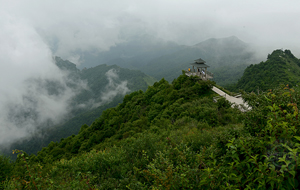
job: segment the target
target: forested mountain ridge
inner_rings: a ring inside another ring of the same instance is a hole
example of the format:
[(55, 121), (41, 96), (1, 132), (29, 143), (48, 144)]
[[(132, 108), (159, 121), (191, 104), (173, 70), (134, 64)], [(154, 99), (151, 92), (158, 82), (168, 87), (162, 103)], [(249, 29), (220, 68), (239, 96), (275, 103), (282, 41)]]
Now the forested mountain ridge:
[[(183, 74), (178, 80), (173, 82), (172, 86), (167, 81), (163, 79), (150, 87), (144, 92), (140, 90), (125, 96), (123, 102), (114, 108), (108, 109), (102, 113), (102, 114), (98, 119), (93, 122), (91, 126), (83, 125), (78, 135), (69, 137), (66, 139), (62, 139), (59, 144), (53, 142), (49, 144), (50, 149), (46, 148), (39, 152), (37, 157), (35, 159), (45, 162), (54, 161), (63, 158), (71, 158), (72, 155), (89, 151), (97, 146), (98, 148), (103, 149), (112, 146), (111, 142), (116, 143), (115, 141), (124, 140), (135, 135), (151, 128), (159, 130), (158, 126), (165, 125), (171, 125), (176, 122), (179, 118), (189, 115), (188, 112), (176, 113), (175, 110), (182, 110), (199, 97), (211, 96), (214, 93), (210, 90), (213, 83), (209, 81), (199, 81), (198, 83), (196, 78), (189, 78)], [(225, 121), (214, 113), (215, 109), (207, 110), (198, 116), (195, 111), (192, 116), (202, 120), (202, 122), (209, 124), (219, 124), (223, 125), (229, 122), (230, 120)], [(212, 103), (212, 98), (205, 100), (209, 102)], [(189, 111), (192, 111), (193, 106), (189, 106)], [(48, 154), (47, 158), (43, 157)], [(209, 116), (211, 117), (205, 117), (205, 115)]]
[(281, 84), (288, 85), (292, 87), (299, 84), (300, 80), (300, 60), (293, 55), (290, 50), (285, 50), (285, 51), (278, 49), (269, 54), (267, 60), (258, 64), (248, 66), (245, 70), (243, 76), (238, 81), (236, 86), (236, 90), (242, 89), (248, 92), (255, 91), (255, 92), (260, 91), (266, 91), (275, 88)]
[(203, 41), (194, 45), (180, 45), (173, 42), (166, 41), (147, 35), (141, 35), (129, 39), (110, 48), (109, 50), (98, 53), (100, 54), (88, 53), (82, 54), (83, 59), (82, 68), (85, 65), (90, 66), (94, 66), (95, 63), (100, 63), (110, 65), (117, 65), (124, 68), (137, 69), (145, 73), (158, 79), (164, 78), (170, 82), (171, 82), (181, 74), (181, 70), (186, 70), (192, 62), (200, 57), (205, 60), (210, 67), (209, 71), (215, 74), (214, 81), (223, 86), (227, 84), (235, 83), (242, 75), (245, 68), (249, 65), (258, 62), (255, 52), (251, 45), (242, 41), (234, 36), (219, 39), (213, 38)]
[(68, 70), (68, 71), (77, 73), (81, 71), (75, 66), (77, 65), (73, 63), (68, 60), (64, 60), (59, 57), (56, 56), (54, 57), (55, 63), (61, 70)]
[(179, 76), (181, 70), (187, 70), (190, 65), (189, 64), (200, 57), (210, 66), (208, 70), (214, 74), (214, 80), (220, 85), (224, 85), (236, 82), (242, 75), (245, 68), (249, 65), (255, 63), (257, 59), (256, 59), (254, 51), (251, 49), (250, 45), (240, 40), (236, 37), (232, 36), (232, 37), (217, 39), (212, 38), (202, 42), (193, 46), (186, 46), (185, 48), (173, 53), (162, 56), (151, 61), (144, 67), (140, 69), (145, 73), (158, 78), (162, 78), (163, 76), (166, 80), (171, 81)]
[(170, 84), (163, 79), (148, 88), (145, 92), (137, 91), (125, 96), (123, 102), (116, 107), (108, 109), (89, 126), (83, 124), (78, 135), (73, 135), (58, 142), (52, 142), (36, 155), (30, 155), (18, 150), (13, 151), (19, 155), (15, 163), (10, 164), (7, 158), (0, 156), (1, 167), (0, 174), (2, 187), (8, 189), (137, 189), (297, 189), (299, 185), (299, 168), (300, 134), (297, 129), (300, 125), (298, 108), (299, 100), (299, 90), (287, 88), (276, 88), (271, 92), (263, 92), (259, 95), (243, 93), (243, 97), (252, 108), (249, 112), (242, 113), (223, 98), (213, 103), (214, 94), (211, 89), (214, 83), (209, 81), (202, 81), (197, 77), (188, 77), (183, 74)]
[[(151, 86), (144, 92), (140, 90), (125, 96), (123, 102), (116, 107), (104, 111), (100, 117), (93, 122), (90, 126), (86, 125), (82, 126), (78, 135), (73, 135), (58, 142), (51, 142), (49, 145), (38, 152), (37, 156), (33, 155), (29, 157), (31, 163), (36, 164), (40, 163), (46, 167), (50, 166), (59, 160), (65, 160), (72, 159), (77, 155), (84, 155), (91, 150), (95, 149), (99, 150), (103, 150), (111, 148), (115, 145), (121, 147), (127, 144), (131, 152), (126, 153), (129, 162), (130, 168), (147, 164), (143, 161), (141, 162), (136, 159), (134, 155), (139, 154), (141, 150), (147, 147), (151, 148), (151, 152), (155, 150), (154, 142), (161, 138), (161, 134), (166, 137), (164, 133), (172, 129), (177, 130), (181, 130), (183, 126), (190, 128), (208, 129), (212, 126), (225, 126), (230, 123), (234, 124), (238, 123), (239, 116), (231, 116), (230, 113), (235, 114), (241, 113), (238, 109), (232, 109), (229, 103), (225, 102), (217, 104), (213, 102), (212, 97), (214, 94), (211, 89), (214, 83), (209, 81), (202, 81), (195, 77), (189, 77), (182, 75), (171, 84), (163, 79)], [(22, 172), (20, 166), (18, 164), (14, 167), (19, 176)], [(139, 138), (147, 134), (147, 133), (160, 135), (158, 136), (145, 136), (145, 141)], [(109, 188), (112, 184), (105, 182), (102, 189)], [(132, 146), (131, 142), (138, 143), (134, 146), (141, 146), (139, 148)], [(15, 162), (20, 163), (19, 159)], [(115, 175), (124, 175), (120, 173)], [(197, 151), (197, 144), (195, 148)]]
[[(90, 125), (94, 120), (100, 116), (103, 111), (109, 108), (114, 107), (121, 103), (124, 95), (136, 90), (146, 90), (148, 86), (153, 84), (156, 80), (152, 77), (148, 76), (140, 71), (136, 70), (131, 70), (122, 68), (115, 65), (107, 66), (109, 65), (99, 65), (95, 67), (81, 70), (77, 69), (76, 65), (68, 60), (64, 60), (58, 57), (54, 57), (55, 63), (59, 68), (68, 73), (67, 85), (74, 89), (79, 89), (76, 96), (70, 101), (70, 112), (60, 124), (49, 126), (51, 127), (39, 127), (42, 128), (29, 138), (23, 139), (11, 145), (11, 148), (5, 151), (6, 154), (10, 154), (12, 149), (21, 149), (29, 153), (36, 153), (52, 141), (58, 141), (62, 138), (65, 138), (74, 134), (78, 134), (80, 127), (84, 124)], [(86, 88), (80, 89), (77, 87), (82, 83), (86, 84)], [(50, 89), (57, 90), (55, 85)]]
[(125, 39), (121, 42), (117, 43), (108, 50), (99, 53), (89, 52), (84, 52), (80, 53), (82, 60), (82, 64), (81, 68), (86, 67), (93, 67), (99, 64), (99, 63), (104, 64), (113, 65), (115, 64), (123, 68), (135, 69), (139, 69), (145, 65), (150, 61), (155, 58), (168, 54), (176, 52), (186, 47), (171, 41), (166, 41), (160, 38), (147, 34), (140, 34)]

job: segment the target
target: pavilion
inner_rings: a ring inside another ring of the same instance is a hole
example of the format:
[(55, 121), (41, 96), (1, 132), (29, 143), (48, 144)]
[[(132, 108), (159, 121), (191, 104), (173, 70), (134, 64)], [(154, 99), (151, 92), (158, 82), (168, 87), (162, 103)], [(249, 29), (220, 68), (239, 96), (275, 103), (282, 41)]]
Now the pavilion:
[(186, 75), (189, 76), (199, 76), (202, 80), (206, 80), (211, 79), (213, 78), (213, 74), (207, 71), (207, 69), (209, 66), (205, 64), (206, 62), (200, 58), (196, 60), (195, 59), (194, 63), (189, 64), (192, 65), (192, 69), (190, 68), (186, 71)]

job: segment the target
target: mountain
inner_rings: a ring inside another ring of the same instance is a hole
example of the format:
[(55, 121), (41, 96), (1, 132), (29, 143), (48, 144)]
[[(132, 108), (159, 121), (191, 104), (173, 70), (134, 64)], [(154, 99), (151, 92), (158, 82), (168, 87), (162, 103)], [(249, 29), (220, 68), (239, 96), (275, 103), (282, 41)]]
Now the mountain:
[(299, 84), (300, 80), (300, 60), (293, 55), (290, 50), (284, 50), (278, 49), (269, 54), (267, 60), (258, 64), (248, 66), (245, 70), (243, 76), (238, 80), (235, 90), (242, 89), (248, 92), (255, 91), (255, 92), (260, 91), (266, 91), (270, 89), (274, 89), (276, 87), (281, 84), (286, 85), (293, 87)]
[(245, 68), (249, 65), (258, 62), (258, 61), (251, 46), (234, 36), (225, 38), (215, 39), (216, 38), (209, 39), (192, 46), (179, 45), (173, 42), (163, 40), (150, 35), (145, 34), (132, 37), (121, 43), (119, 43), (112, 47), (107, 51), (99, 52), (101, 53), (89, 52), (79, 53), (82, 58), (82, 62), (81, 67), (88, 67), (100, 64), (114, 65), (115, 64), (121, 67), (140, 70), (149, 75), (159, 79), (164, 78), (170, 82), (181, 74), (181, 71), (188, 69), (189, 65), (194, 60), (200, 58), (204, 59), (210, 67), (209, 70), (214, 73), (214, 80), (220, 85), (225, 85), (237, 82), (237, 81), (242, 75)]
[(29, 159), (45, 164), (51, 163), (59, 160), (70, 159), (74, 156), (84, 154), (94, 149), (103, 150), (115, 145), (122, 146), (129, 143), (127, 147), (134, 152), (127, 152), (128, 161), (131, 167), (141, 165), (141, 163), (130, 160), (131, 156), (134, 160), (135, 154), (139, 154), (145, 148), (154, 146), (154, 139), (146, 139), (131, 147), (131, 141), (143, 134), (152, 133), (159, 134), (165, 131), (173, 128), (179, 130), (184, 127), (203, 130), (207, 129), (214, 125), (219, 126), (224, 126), (238, 123), (239, 117), (230, 115), (240, 114), (240, 110), (231, 108), (229, 103), (218, 104), (214, 103), (212, 97), (216, 95), (211, 89), (214, 82), (210, 81), (201, 81), (196, 77), (188, 77), (182, 74), (178, 79), (174, 80), (172, 84), (163, 79), (151, 86), (144, 92), (141, 90), (133, 92), (125, 96), (122, 103), (113, 108), (107, 109), (90, 125), (82, 125), (78, 134), (63, 138), (59, 141), (50, 143), (39, 151), (37, 155), (31, 155)]
[(76, 66), (76, 65), (68, 60), (64, 60), (61, 58), (56, 56), (54, 57), (55, 63), (61, 70), (65, 70), (70, 72), (71, 73), (79, 73), (80, 71)]
[[(52, 140), (56, 141), (72, 134), (76, 134), (82, 124), (90, 124), (95, 117), (108, 107), (102, 95), (112, 93), (112, 96), (106, 96), (107, 100), (113, 102), (109, 105), (113, 106), (122, 101), (122, 95), (126, 90), (125, 86), (130, 90), (145, 90), (147, 85), (151, 84), (156, 80), (136, 70), (134, 71), (124, 69), (112, 64), (116, 64), (130, 68), (140, 69), (147, 74), (156, 78), (160, 78), (165, 77), (166, 80), (171, 81), (180, 75), (182, 69), (187, 69), (192, 61), (200, 57), (205, 60), (210, 67), (208, 70), (214, 73), (214, 79), (218, 84), (223, 85), (234, 83), (242, 76), (243, 71), (249, 64), (254, 62), (254, 54), (251, 50), (249, 44), (243, 42), (236, 37), (231, 37), (219, 39), (210, 39), (197, 44), (193, 46), (180, 46), (174, 43), (164, 41), (147, 35), (143, 35), (118, 44), (109, 51), (96, 55), (91, 56), (90, 62), (86, 59), (87, 63), (95, 64), (103, 61), (107, 63), (87, 69), (79, 70), (75, 64), (57, 57), (55, 58), (57, 66), (69, 73), (69, 84), (73, 89), (77, 89), (84, 80), (87, 84), (88, 88), (82, 91), (70, 101), (70, 115), (63, 121), (66, 125), (60, 123), (59, 131), (63, 136), (55, 135), (55, 127), (51, 127), (53, 132), (43, 132), (42, 138), (47, 140), (41, 142), (39, 137), (33, 137), (37, 140), (31, 142), (27, 141), (30, 145), (26, 147), (34, 147), (27, 149), (23, 148), (26, 143), (22, 143), (24, 146), (18, 147), (25, 150), (30, 153), (37, 151), (36, 144), (40, 147), (44, 146)], [(94, 115), (88, 120), (82, 119), (85, 112), (93, 112), (86, 115)], [(75, 120), (79, 121), (77, 127), (72, 128), (71, 125)], [(111, 85), (106, 85), (110, 82), (106, 74), (108, 70), (110, 74)], [(114, 94), (118, 94), (114, 97), (117, 101), (110, 99)], [(52, 87), (51, 90), (55, 91), (58, 88)], [(98, 107), (97, 111), (92, 111)], [(74, 120), (69, 120), (74, 117)], [(113, 88), (116, 90), (109, 90)]]
[(300, 132), (297, 128), (300, 124), (297, 106), (300, 102), (299, 97), (300, 89), (276, 88), (271, 92), (263, 92), (257, 95), (253, 93), (243, 93), (242, 96), (252, 108), (246, 112), (242, 112), (236, 107), (232, 108), (230, 103), (223, 98), (214, 103), (213, 99), (216, 95), (211, 89), (215, 83), (211, 81), (202, 81), (196, 76), (188, 77), (182, 74), (170, 84), (164, 78), (150, 87), (144, 92), (140, 90), (126, 95), (120, 104), (103, 112), (90, 126), (84, 124), (77, 135), (73, 135), (56, 142), (52, 142), (39, 151), (37, 155), (29, 155), (25, 152), (17, 150), (12, 151), (19, 156), (12, 164), (7, 157), (0, 156), (0, 184), (0, 188), (7, 189), (155, 189), (299, 189), (299, 175), (300, 170), (298, 166), (300, 147)]
[(145, 65), (150, 61), (155, 58), (178, 51), (184, 47), (173, 42), (164, 40), (147, 34), (140, 34), (133, 37), (127, 38), (122, 42), (118, 43), (111, 47), (108, 51), (104, 51), (99, 53), (89, 52), (79, 52), (82, 60), (81, 68), (86, 67), (93, 67), (100, 64), (114, 65), (115, 64), (119, 66), (124, 68), (135, 69), (139, 69)]
[[(67, 60), (64, 60), (58, 57), (55, 57), (55, 62), (58, 67), (68, 73), (68, 84), (74, 91), (78, 91), (76, 96), (69, 102), (70, 106), (69, 107), (70, 112), (60, 124), (49, 126), (39, 126), (40, 130), (27, 139), (22, 139), (18, 142), (12, 144), (10, 149), (5, 153), (11, 153), (11, 149), (20, 149), (25, 151), (28, 153), (37, 153), (37, 151), (46, 146), (52, 141), (58, 141), (61, 139), (78, 133), (81, 126), (85, 124), (89, 125), (97, 118), (101, 115), (103, 111), (111, 107), (114, 107), (121, 103), (124, 95), (134, 91), (140, 90), (145, 91), (149, 85), (152, 85), (156, 80), (137, 70), (131, 70), (122, 68), (115, 65), (107, 66), (109, 65), (98, 65), (98, 66), (80, 71), (75, 64)], [(59, 87), (54, 85), (49, 90), (55, 91)], [(83, 89), (77, 87), (83, 84), (87, 86)]]
[(164, 77), (166, 80), (171, 81), (175, 78), (179, 76), (182, 70), (187, 70), (190, 66), (189, 64), (195, 60), (201, 58), (206, 61), (207, 65), (209, 65), (209, 71), (214, 74), (214, 80), (220, 85), (224, 85), (232, 83), (237, 81), (241, 77), (243, 72), (246, 67), (255, 61), (255, 56), (249, 45), (240, 40), (236, 37), (227, 37), (229, 38), (215, 39), (210, 39), (192, 46), (188, 46), (181, 50), (174, 53), (162, 56), (149, 62), (146, 66), (140, 69), (145, 73), (158, 78)]

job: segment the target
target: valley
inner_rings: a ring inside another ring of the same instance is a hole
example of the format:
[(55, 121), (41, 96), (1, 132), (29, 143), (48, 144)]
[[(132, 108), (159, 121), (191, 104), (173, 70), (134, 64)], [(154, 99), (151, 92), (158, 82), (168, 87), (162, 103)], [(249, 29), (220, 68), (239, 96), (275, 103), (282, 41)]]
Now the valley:
[[(157, 64), (145, 65), (148, 75), (138, 70), (125, 69), (116, 65), (108, 65), (104, 64), (80, 70), (71, 62), (55, 56), (55, 63), (61, 70), (68, 73), (69, 88), (78, 89), (78, 84), (84, 83), (88, 85), (69, 101), (71, 106), (69, 114), (61, 124), (43, 128), (31, 137), (12, 144), (9, 149), (13, 149), (14, 161), (10, 162), (8, 156), (1, 155), (2, 179), (1, 188), (31, 188), (52, 189), (56, 188), (93, 189), (145, 189), (159, 186), (165, 189), (174, 188), (210, 188), (217, 189), (225, 187), (230, 183), (232, 187), (259, 187), (253, 180), (265, 181), (267, 176), (271, 176), (273, 181), (277, 180), (276, 188), (287, 186), (297, 186), (297, 178), (292, 171), (297, 172), (298, 157), (292, 160), (276, 152), (278, 147), (288, 155), (294, 155), (298, 148), (298, 132), (295, 128), (299, 125), (297, 108), (299, 88), (298, 73), (300, 62), (289, 50), (275, 50), (268, 56), (267, 61), (246, 66), (241, 78), (234, 79), (226, 89), (214, 80), (202, 80), (197, 76), (187, 76), (183, 70), (189, 68), (189, 63), (179, 63), (180, 59), (171, 59), (171, 57), (191, 57), (198, 54), (201, 44), (181, 53), (166, 55), (156, 59)], [(216, 62), (206, 63), (212, 67), (225, 67), (225, 73), (240, 63), (223, 59), (225, 63), (221, 66)], [(50, 83), (49, 94), (59, 93), (57, 83)], [(242, 109), (233, 103), (245, 104), (250, 109)], [(235, 92), (240, 91), (241, 97), (237, 98), (228, 89)], [(176, 68), (183, 73), (170, 82), (177, 74)], [(247, 55), (241, 65), (251, 60)], [(253, 175), (244, 175), (240, 171), (248, 172)], [(224, 52), (219, 55), (229, 55), (229, 52)], [(288, 184), (284, 182), (288, 179), (293, 180)], [(260, 175), (257, 168), (263, 168), (259, 171), (265, 175)], [(288, 147), (280, 141), (289, 143)], [(164, 76), (161, 80), (156, 80), (160, 76)], [(8, 155), (10, 151), (2, 151)], [(287, 161), (282, 164), (280, 160)], [(279, 178), (277, 173), (282, 173)], [(215, 40), (209, 43), (215, 44)]]

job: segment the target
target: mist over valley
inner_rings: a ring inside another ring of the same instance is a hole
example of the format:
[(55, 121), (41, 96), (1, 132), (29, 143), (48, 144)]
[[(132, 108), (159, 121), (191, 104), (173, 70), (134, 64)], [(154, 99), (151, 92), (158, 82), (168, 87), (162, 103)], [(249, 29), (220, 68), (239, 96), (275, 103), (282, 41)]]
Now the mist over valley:
[[(156, 0), (147, 2), (134, 0), (98, 1), (39, 1), (35, 0), (10, 2), (1, 0), (0, 13), (0, 189), (129, 189), (148, 189), (152, 188), (173, 189), (193, 188), (198, 189), (246, 188), (263, 189), (298, 188), (299, 134), (298, 108), (300, 88), (300, 56), (299, 35), (300, 23), (295, 21), (299, 16), (300, 2), (292, 0), (288, 3), (283, 1), (198, 1), (194, 0), (188, 1)], [(250, 107), (242, 109), (233, 100), (239, 99)]]

